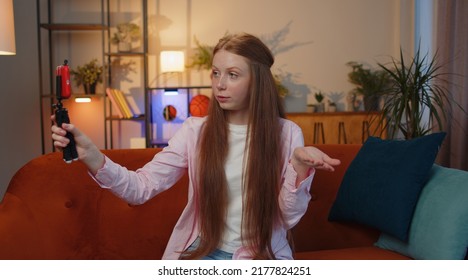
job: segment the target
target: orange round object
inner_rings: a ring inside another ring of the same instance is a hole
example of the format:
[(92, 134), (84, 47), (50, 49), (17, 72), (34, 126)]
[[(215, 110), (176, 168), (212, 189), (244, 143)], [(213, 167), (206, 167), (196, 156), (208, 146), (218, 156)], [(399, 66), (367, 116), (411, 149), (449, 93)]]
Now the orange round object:
[(190, 114), (193, 116), (199, 117), (203, 117), (207, 115), (208, 113), (209, 104), (210, 98), (207, 96), (203, 95), (199, 94), (201, 95), (194, 96), (191, 101), (189, 106)]
[(171, 121), (176, 118), (177, 114), (177, 111), (175, 107), (171, 105), (167, 105), (163, 110), (163, 116), (165, 120), (170, 121)]

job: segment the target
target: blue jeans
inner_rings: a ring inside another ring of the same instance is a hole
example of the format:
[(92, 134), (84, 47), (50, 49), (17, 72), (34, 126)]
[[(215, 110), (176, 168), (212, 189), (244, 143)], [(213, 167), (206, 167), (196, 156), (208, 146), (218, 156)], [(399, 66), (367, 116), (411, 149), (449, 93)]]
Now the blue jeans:
[[(232, 260), (233, 254), (219, 249), (216, 249), (208, 255), (201, 258), (201, 260)], [(186, 252), (194, 250), (196, 249), (200, 242), (200, 241), (198, 237), (187, 249)]]

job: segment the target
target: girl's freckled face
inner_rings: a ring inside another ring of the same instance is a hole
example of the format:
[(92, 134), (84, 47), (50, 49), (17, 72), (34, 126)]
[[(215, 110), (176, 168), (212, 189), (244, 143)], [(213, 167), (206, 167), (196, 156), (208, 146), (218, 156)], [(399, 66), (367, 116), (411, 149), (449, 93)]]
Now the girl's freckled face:
[(214, 96), (222, 108), (229, 111), (229, 119), (231, 123), (238, 123), (243, 124), (248, 119), (249, 101), (250, 99), (249, 88), (251, 77), (250, 68), (247, 60), (243, 57), (224, 50), (220, 50), (214, 55), (211, 77)]

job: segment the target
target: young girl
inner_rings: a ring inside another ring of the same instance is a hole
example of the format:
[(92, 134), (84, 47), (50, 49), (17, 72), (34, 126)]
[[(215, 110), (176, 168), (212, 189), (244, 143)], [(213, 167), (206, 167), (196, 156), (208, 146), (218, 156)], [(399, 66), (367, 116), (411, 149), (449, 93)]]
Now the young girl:
[(170, 187), (187, 171), (190, 179), (188, 202), (174, 229), (165, 251), (163, 258), (168, 259), (292, 259), (292, 252), (287, 239), (288, 230), (296, 225), (307, 209), (310, 198), (309, 190), (315, 169), (333, 171), (339, 160), (331, 158), (316, 148), (303, 146), (303, 136), (299, 127), (286, 119), (281, 101), (270, 68), (275, 60), (270, 51), (257, 37), (247, 34), (228, 35), (221, 39), (214, 49), (211, 75), (213, 95), (207, 118), (188, 118), (163, 150), (154, 156), (153, 160), (137, 171), (129, 171), (104, 156), (88, 137), (72, 124), (64, 124), (62, 128), (52, 125), (52, 138), (57, 149), (67, 146), (66, 130), (74, 135), (80, 160), (86, 164), (90, 173), (100, 186), (109, 189), (118, 196), (133, 204), (141, 204)]

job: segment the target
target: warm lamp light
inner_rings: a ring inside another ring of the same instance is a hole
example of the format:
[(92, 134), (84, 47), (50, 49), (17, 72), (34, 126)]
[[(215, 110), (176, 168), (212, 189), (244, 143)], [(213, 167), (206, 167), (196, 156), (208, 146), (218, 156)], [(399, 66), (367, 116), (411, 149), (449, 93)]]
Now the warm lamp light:
[(91, 98), (87, 97), (76, 97), (75, 100), (76, 103), (89, 103), (91, 102)]
[(162, 73), (175, 72), (183, 72), (185, 67), (184, 55), (184, 51), (161, 51), (160, 56), (160, 65), (161, 71)]
[(13, 0), (0, 0), (0, 55), (16, 55), (15, 36), (14, 23), (13, 4)]

